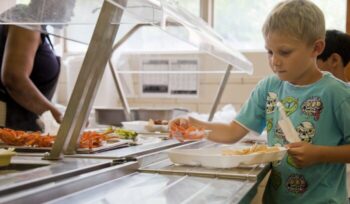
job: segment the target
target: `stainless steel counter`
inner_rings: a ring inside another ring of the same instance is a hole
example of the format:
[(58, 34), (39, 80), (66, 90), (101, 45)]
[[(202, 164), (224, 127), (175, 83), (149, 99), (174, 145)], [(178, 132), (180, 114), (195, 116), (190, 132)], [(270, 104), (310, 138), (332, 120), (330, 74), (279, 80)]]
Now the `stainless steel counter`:
[(236, 203), (240, 202), (253, 187), (255, 185), (255, 181), (197, 177), (190, 176), (164, 175), (137, 172), (119, 179), (112, 180), (101, 185), (84, 190), (78, 193), (73, 194), (48, 202), (51, 203), (60, 203), (64, 204), (71, 203), (95, 203), (93, 204), (102, 203), (144, 203), (156, 204), (166, 203), (170, 204), (187, 203)]
[(40, 185), (51, 182), (76, 176), (83, 173), (112, 166), (112, 160), (82, 159), (64, 158), (63, 160), (57, 161), (52, 161), (44, 160), (40, 157), (32, 156), (23, 156), (14, 156), (11, 161), (11, 165), (7, 167), (0, 167), (0, 196), (11, 194), (16, 192), (21, 191)]
[(101, 152), (97, 152), (92, 154), (81, 154), (67, 155), (64, 157), (77, 158), (97, 158), (114, 159), (128, 157), (136, 157), (138, 156), (147, 154), (170, 148), (177, 146), (183, 145), (185, 143), (181, 143), (176, 140), (172, 139), (168, 140), (163, 140), (159, 142), (155, 143), (146, 144), (127, 147)]
[[(69, 158), (56, 162), (41, 160), (40, 157), (29, 157), (24, 159), (30, 160), (34, 159), (34, 163), (42, 162), (51, 166), (45, 166), (15, 174), (9, 174), (9, 180), (4, 176), (0, 176), (2, 192), (4, 196), (0, 197), (0, 203), (40, 203), (44, 202), (53, 203), (247, 203), (253, 198), (257, 186), (269, 170), (267, 165), (259, 165), (254, 168), (222, 170), (205, 170), (206, 174), (193, 174), (189, 172), (158, 172), (153, 167), (162, 168), (170, 164), (165, 151), (155, 152), (148, 154), (128, 154), (134, 152), (126, 147), (123, 153), (123, 149), (114, 150), (109, 152), (99, 153), (107, 158), (116, 156), (135, 155), (131, 157), (122, 157), (126, 160)], [(199, 148), (221, 146), (218, 144), (206, 141), (187, 143), (175, 148)], [(41, 175), (38, 181), (33, 183), (37, 175)], [(23, 185), (28, 178), (33, 182)], [(198, 169), (191, 169), (197, 173)], [(135, 146), (135, 151), (140, 147)], [(20, 157), (16, 159), (22, 159), (25, 157)], [(169, 140), (170, 144), (174, 141)], [(118, 160), (122, 163), (117, 164)], [(223, 172), (225, 176), (221, 177)], [(5, 189), (15, 190), (11, 191)]]
[[(70, 195), (55, 199), (48, 202), (53, 204), (66, 203), (102, 203), (106, 204), (111, 203), (176, 203), (249, 203), (255, 194), (257, 186), (261, 181), (269, 170), (267, 165), (257, 165), (253, 168), (241, 169), (237, 168), (225, 170), (206, 169), (206, 172), (211, 171), (212, 174), (201, 176), (192, 175), (188, 172), (177, 172), (171, 171), (165, 172), (149, 171), (148, 167), (163, 166), (170, 163), (165, 152), (160, 152), (138, 157), (138, 165), (140, 166), (137, 171), (123, 177), (117, 178)], [(197, 146), (208, 147), (216, 146), (217, 144), (206, 142), (200, 142), (191, 144), (179, 148), (192, 148)], [(222, 179), (219, 173), (226, 173)]]

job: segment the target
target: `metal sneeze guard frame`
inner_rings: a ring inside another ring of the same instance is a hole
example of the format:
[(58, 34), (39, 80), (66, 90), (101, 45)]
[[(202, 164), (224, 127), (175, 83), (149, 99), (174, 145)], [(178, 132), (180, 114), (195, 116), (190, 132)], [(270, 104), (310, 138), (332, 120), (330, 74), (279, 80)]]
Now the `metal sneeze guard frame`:
[[(96, 94), (98, 86), (101, 80), (106, 66), (110, 57), (113, 52), (113, 48), (112, 46), (119, 28), (119, 23), (110, 23), (112, 19), (121, 20), (124, 11), (110, 0), (105, 0), (101, 9), (100, 15), (98, 20), (87, 52), (85, 56), (83, 64), (77, 80), (62, 123), (55, 142), (49, 155), (45, 155), (44, 159), (55, 160), (59, 159), (63, 156), (63, 152), (68, 155), (75, 154), (77, 143), (79, 136), (83, 130), (83, 127), (86, 122), (92, 106), (92, 102)], [(229, 64), (225, 74), (220, 85), (210, 113), (209, 122), (213, 117), (218, 105), (232, 69), (233, 65)], [(116, 72), (113, 72), (116, 86), (120, 95), (126, 116), (130, 119), (130, 109), (128, 105)], [(130, 35), (140, 27), (136, 25), (135, 29), (125, 35), (115, 49), (128, 38), (128, 34)], [(127, 5), (127, 0), (117, 0), (119, 5)], [(118, 18), (113, 18), (115, 14)]]
[[(111, 52), (112, 46), (119, 28), (119, 24), (111, 24), (112, 19), (115, 15), (120, 20), (124, 11), (118, 7), (115, 6), (108, 1), (104, 1), (95, 29), (80, 72), (69, 102), (61, 125), (58, 132), (56, 140), (49, 155), (45, 155), (44, 159), (55, 160), (62, 158), (64, 148), (66, 154), (74, 154), (79, 136), (87, 120), (89, 112), (90, 112), (93, 100), (96, 94), (98, 86), (101, 80)], [(119, 2), (126, 5), (126, 0), (120, 0)]]

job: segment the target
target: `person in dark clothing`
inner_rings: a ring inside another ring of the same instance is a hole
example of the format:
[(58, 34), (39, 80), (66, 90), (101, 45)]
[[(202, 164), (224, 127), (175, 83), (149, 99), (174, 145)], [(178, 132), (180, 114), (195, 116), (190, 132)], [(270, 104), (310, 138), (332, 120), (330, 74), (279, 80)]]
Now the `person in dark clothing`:
[(330, 72), (336, 77), (343, 81), (348, 82), (350, 79), (349, 77), (350, 69), (348, 65), (350, 60), (350, 35), (338, 30), (326, 30), (326, 36), (325, 41), (326, 43), (324, 51), (317, 57), (317, 65), (321, 70)]
[[(54, 118), (59, 124), (62, 119), (62, 113), (50, 102), (55, 90), (60, 70), (60, 63), (58, 58), (54, 53), (52, 46), (47, 34), (14, 25), (0, 25), (0, 69), (1, 73), (0, 88), (0, 100), (6, 113), (1, 113), (6, 117), (3, 126), (17, 130), (38, 131), (42, 130), (37, 121), (40, 115), (49, 110)], [(32, 0), (29, 5), (21, 8), (24, 14), (29, 11), (35, 14), (35, 10), (39, 8), (44, 9), (39, 5), (45, 5), (47, 9), (58, 4), (62, 5), (62, 2), (51, 0)], [(46, 12), (46, 19), (63, 19), (57, 14), (60, 12)], [(72, 8), (65, 8), (69, 10), (61, 10), (62, 13), (68, 13), (72, 16)], [(46, 30), (42, 27), (37, 30)], [(74, 2), (76, 0), (67, 0)]]

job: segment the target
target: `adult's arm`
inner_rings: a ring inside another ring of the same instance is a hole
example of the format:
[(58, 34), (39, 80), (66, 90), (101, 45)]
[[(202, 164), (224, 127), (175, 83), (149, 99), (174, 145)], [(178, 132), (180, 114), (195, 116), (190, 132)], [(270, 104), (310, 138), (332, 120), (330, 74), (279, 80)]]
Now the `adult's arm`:
[(61, 114), (55, 107), (38, 89), (29, 78), (32, 71), (36, 52), (41, 42), (41, 37), (39, 32), (26, 29), (15, 26), (9, 26), (7, 41), (5, 47), (1, 75), (1, 79), (10, 96), (19, 104), (26, 109), (39, 115), (46, 111), (50, 111), (57, 122), (61, 122)]

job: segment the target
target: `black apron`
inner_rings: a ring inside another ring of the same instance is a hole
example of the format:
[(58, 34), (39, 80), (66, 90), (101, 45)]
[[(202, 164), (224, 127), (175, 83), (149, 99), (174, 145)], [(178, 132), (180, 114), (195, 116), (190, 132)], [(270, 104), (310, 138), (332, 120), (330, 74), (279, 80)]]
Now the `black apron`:
[[(60, 71), (60, 61), (53, 51), (53, 47), (51, 42), (47, 34), (41, 34), (42, 43), (39, 46), (35, 56), (32, 73), (31, 72), (30, 78), (35, 85), (45, 97), (49, 100), (51, 100), (56, 88), (57, 83)], [(6, 103), (6, 122), (5, 127), (17, 130), (34, 131), (42, 131), (41, 127), (36, 122), (39, 117), (36, 113), (31, 112), (24, 108), (13, 100), (3, 85), (2, 81), (0, 79), (0, 100)], [(0, 25), (0, 66), (2, 66), (3, 57), (7, 36), (8, 26)], [(3, 69), (0, 67), (0, 71)]]

